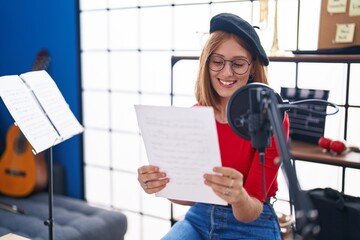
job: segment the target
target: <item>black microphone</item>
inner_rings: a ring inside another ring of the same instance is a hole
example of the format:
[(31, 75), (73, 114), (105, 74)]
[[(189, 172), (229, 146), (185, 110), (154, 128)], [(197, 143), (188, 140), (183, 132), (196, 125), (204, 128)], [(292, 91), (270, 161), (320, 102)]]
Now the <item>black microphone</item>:
[[(252, 146), (262, 152), (264, 152), (266, 147), (270, 146), (272, 133), (272, 129), (267, 111), (269, 104), (279, 104), (284, 102), (279, 94), (276, 93), (273, 89), (266, 85), (261, 83), (249, 83), (236, 91), (230, 98), (227, 107), (227, 115), (230, 127), (239, 136), (252, 142)], [(269, 100), (269, 94), (275, 94), (276, 96), (277, 102), (273, 103)], [(281, 118), (284, 119), (284, 109), (281, 112)]]

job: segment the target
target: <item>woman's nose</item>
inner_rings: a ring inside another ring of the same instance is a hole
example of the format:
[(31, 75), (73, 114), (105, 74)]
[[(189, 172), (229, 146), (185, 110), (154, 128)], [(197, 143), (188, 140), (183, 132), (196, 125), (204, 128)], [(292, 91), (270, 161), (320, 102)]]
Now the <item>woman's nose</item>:
[(229, 75), (233, 75), (232, 64), (232, 62), (225, 62), (225, 65), (223, 69), (222, 70), (223, 74)]

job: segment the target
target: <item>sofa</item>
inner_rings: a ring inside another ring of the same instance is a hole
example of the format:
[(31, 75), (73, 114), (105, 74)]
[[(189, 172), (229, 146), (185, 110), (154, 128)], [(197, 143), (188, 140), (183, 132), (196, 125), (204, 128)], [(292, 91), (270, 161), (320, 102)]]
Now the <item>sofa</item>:
[[(60, 183), (60, 191), (58, 186), (54, 186), (53, 209), (53, 233), (54, 239), (59, 240), (123, 240), (127, 230), (127, 220), (126, 215), (119, 211), (114, 211), (92, 206), (85, 201), (69, 197), (61, 194), (63, 190)], [(50, 238), (49, 233), (49, 228), (45, 223), (49, 218), (48, 191), (41, 191), (43, 192), (34, 193), (27, 197), (17, 198), (1, 195), (0, 197), (0, 214), (0, 237), (11, 233), (34, 240), (46, 240)], [(5, 207), (8, 204), (16, 206), (21, 213), (16, 213)], [(54, 185), (60, 181), (55, 181), (56, 173), (54, 176)], [(58, 171), (54, 168), (54, 172)]]

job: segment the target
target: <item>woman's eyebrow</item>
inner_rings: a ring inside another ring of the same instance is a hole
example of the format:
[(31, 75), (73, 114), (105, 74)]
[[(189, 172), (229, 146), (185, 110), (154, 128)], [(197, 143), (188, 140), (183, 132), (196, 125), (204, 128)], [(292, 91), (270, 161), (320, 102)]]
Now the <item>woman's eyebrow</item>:
[[(230, 59), (250, 59), (246, 56), (241, 56), (243, 55), (239, 56), (234, 56)], [(213, 53), (212, 55), (215, 55), (225, 58), (225, 56), (221, 54), (217, 53)]]

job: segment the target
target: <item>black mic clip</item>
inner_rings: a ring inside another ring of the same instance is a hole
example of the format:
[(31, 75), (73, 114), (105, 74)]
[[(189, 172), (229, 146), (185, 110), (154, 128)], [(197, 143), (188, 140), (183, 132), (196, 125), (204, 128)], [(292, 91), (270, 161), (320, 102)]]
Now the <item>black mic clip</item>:
[(256, 148), (260, 153), (264, 153), (266, 148), (271, 145), (272, 127), (268, 116), (269, 104), (271, 104), (270, 93), (270, 88), (265, 88), (259, 87), (250, 89), (249, 94), (249, 100), (250, 98), (249, 105), (250, 105), (249, 112), (250, 112), (249, 117), (248, 127), (249, 129), (249, 133), (251, 137), (252, 147)]

